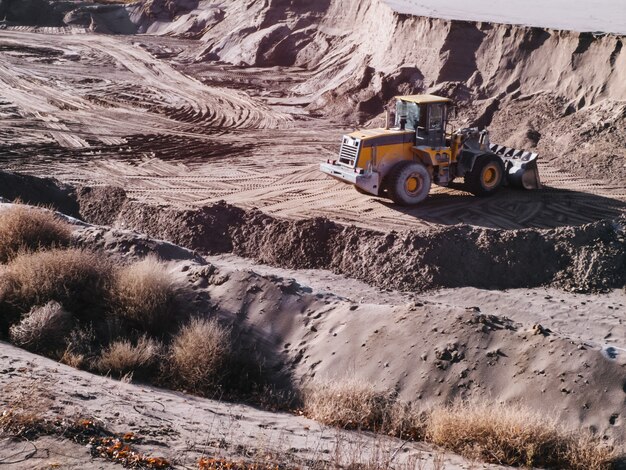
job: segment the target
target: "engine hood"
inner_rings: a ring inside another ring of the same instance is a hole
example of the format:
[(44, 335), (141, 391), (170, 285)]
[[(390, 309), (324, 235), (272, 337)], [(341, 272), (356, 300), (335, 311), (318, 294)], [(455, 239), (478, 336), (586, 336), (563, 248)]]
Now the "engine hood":
[(347, 135), (349, 137), (353, 139), (357, 139), (361, 141), (361, 147), (368, 147), (409, 143), (414, 142), (415, 131), (407, 130), (378, 128), (376, 129), (369, 129), (359, 130)]

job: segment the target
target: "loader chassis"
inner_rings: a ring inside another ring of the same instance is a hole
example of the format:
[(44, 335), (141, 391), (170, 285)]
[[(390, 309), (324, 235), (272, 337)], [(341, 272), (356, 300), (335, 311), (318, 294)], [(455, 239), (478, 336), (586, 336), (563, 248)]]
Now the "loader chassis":
[(464, 178), (466, 190), (480, 196), (491, 195), (505, 184), (531, 189), (540, 187), (536, 162), (537, 154), (490, 144), (488, 131), (480, 131), (476, 128), (463, 129), (450, 133), (445, 132), (452, 105), (451, 100), (433, 95), (414, 95), (397, 98), (395, 124), (393, 128), (359, 130), (343, 137), (338, 160), (330, 161), (321, 165), (321, 171), (339, 180), (353, 185), (361, 192), (392, 198), (397, 204), (408, 205), (417, 204), (425, 199), (432, 184), (447, 186), (457, 177)]

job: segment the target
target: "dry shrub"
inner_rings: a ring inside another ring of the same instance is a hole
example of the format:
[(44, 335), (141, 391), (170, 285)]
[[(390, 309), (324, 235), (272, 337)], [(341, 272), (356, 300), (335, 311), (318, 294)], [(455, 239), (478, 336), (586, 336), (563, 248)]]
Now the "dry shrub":
[(54, 249), (32, 253), (21, 254), (12, 260), (0, 274), (0, 308), (6, 312), (26, 312), (36, 305), (42, 305), (52, 300), (59, 302), (69, 311), (78, 316), (97, 317), (108, 303), (108, 293), (113, 271), (112, 263), (104, 256), (91, 251), (76, 249), (61, 250)]
[(304, 388), (302, 396), (305, 415), (327, 425), (337, 426), (349, 429), (361, 429), (380, 430), (390, 409), (392, 401), (388, 393), (378, 391), (369, 383), (364, 380), (356, 378), (348, 378), (337, 381), (323, 381), (313, 382)]
[(154, 339), (143, 336), (134, 344), (127, 340), (121, 340), (114, 342), (103, 351), (97, 363), (97, 369), (104, 373), (110, 373), (120, 377), (131, 373), (135, 377), (141, 376), (146, 377), (151, 375), (157, 367), (159, 359), (162, 354), (162, 344)]
[(59, 360), (62, 363), (74, 368), (79, 369), (84, 368), (85, 364), (85, 357), (70, 350), (66, 349), (63, 353)]
[(595, 437), (587, 433), (571, 437), (570, 441), (567, 448), (564, 460), (570, 469), (577, 470), (602, 470), (616, 468), (620, 466), (615, 463), (620, 461), (622, 466), (624, 462), (624, 455), (619, 456), (617, 451), (613, 448), (600, 441)]
[(164, 265), (154, 257), (150, 256), (143, 260), (121, 269), (117, 272), (111, 294), (114, 299), (116, 315), (130, 322), (139, 328), (155, 333), (163, 333), (171, 323), (174, 314), (177, 290), (176, 285)]
[(15, 205), (8, 209), (0, 211), (0, 262), (4, 263), (11, 260), (21, 251), (28, 251), (46, 248), (69, 246), (71, 239), (71, 229), (70, 225), (51, 212), (43, 209), (19, 205)]
[(64, 346), (66, 338), (70, 332), (72, 327), (73, 321), (72, 315), (64, 310), (60, 304), (54, 301), (52, 301), (42, 307), (35, 307), (27, 314), (23, 318), (18, 324), (13, 325), (10, 329), (10, 337), (13, 343), (30, 351), (40, 353), (50, 353), (55, 352)]
[(60, 360), (62, 363), (78, 369), (90, 369), (92, 364), (98, 359), (101, 348), (92, 324), (85, 327), (77, 327), (71, 331), (67, 339), (67, 346)]
[(586, 435), (578, 436), (564, 430), (553, 420), (549, 420), (537, 413), (517, 406), (509, 406), (482, 403), (472, 404), (458, 402), (448, 407), (436, 409), (431, 412), (428, 425), (427, 438), (435, 444), (464, 456), (498, 464), (513, 466), (534, 466), (580, 470), (602, 470), (611, 468), (614, 455), (613, 451), (598, 440)]
[(230, 331), (222, 326), (214, 319), (194, 319), (183, 327), (174, 338), (171, 347), (169, 360), (172, 373), (182, 386), (197, 392), (210, 392), (211, 388), (217, 386), (231, 355)]
[(419, 441), (425, 438), (428, 416), (423, 410), (414, 404), (400, 401), (394, 401), (386, 410), (383, 423), (382, 430), (386, 434), (408, 440)]

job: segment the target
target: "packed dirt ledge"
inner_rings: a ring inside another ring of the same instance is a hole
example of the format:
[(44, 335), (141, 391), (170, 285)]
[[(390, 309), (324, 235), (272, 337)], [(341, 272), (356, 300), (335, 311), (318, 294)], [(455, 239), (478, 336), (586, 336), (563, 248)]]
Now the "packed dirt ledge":
[(111, 187), (73, 187), (54, 181), (16, 174), (0, 173), (0, 195), (34, 204), (49, 205), (88, 222), (133, 230), (170, 241), (205, 254), (232, 253), (272, 265), (296, 269), (321, 268), (361, 280), (375, 286), (416, 292), (443, 287), (475, 287), (487, 289), (504, 289), (553, 285), (574, 292), (604, 291), (624, 287), (626, 280), (626, 217), (573, 227), (553, 229), (496, 230), (464, 225), (388, 233), (340, 225), (325, 218), (297, 221), (275, 218), (257, 210), (246, 210), (224, 203), (184, 210), (147, 204), (129, 199), (123, 189)]
[[(239, 1), (177, 0), (106, 1), (0, 0), (0, 463), (23, 469), (58, 464), (69, 468), (137, 466), (211, 469), (262, 462), (267, 468), (470, 469), (528, 465), (579, 470), (624, 468), (626, 433), (626, 50), (626, 19), (614, 14), (603, 31), (594, 27), (601, 15), (583, 19), (545, 12), (541, 22), (517, 4), (504, 14), (478, 15), (401, 0), (243, 0)], [(320, 173), (319, 162), (336, 158), (343, 133), (380, 126), (396, 95), (435, 93), (458, 103), (453, 127), (489, 127), (492, 142), (538, 153), (542, 190), (524, 191), (506, 187), (491, 198), (474, 198), (461, 184), (434, 188), (426, 201), (412, 209), (361, 193)], [(475, 428), (494, 438), (485, 445)], [(335, 402), (353, 396), (355, 404)]]

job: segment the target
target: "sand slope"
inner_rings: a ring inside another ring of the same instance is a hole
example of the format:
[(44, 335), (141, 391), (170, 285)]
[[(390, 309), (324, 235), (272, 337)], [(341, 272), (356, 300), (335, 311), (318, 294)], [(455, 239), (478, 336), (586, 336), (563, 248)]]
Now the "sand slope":
[[(389, 459), (404, 442), (399, 440), (328, 428), (305, 418), (283, 413), (269, 413), (249, 406), (219, 402), (142, 385), (128, 384), (92, 375), (26, 352), (0, 341), (0, 410), (12, 409), (14, 402), (28, 392), (33, 410), (41, 410), (41, 416), (50, 417), (62, 416), (66, 417), (83, 416), (99, 420), (109, 431), (123, 434), (132, 432), (143, 441), (134, 448), (151, 456), (167, 458), (175, 468), (196, 468), (200, 457), (228, 458), (238, 461), (249, 459), (267, 460), (299, 466), (308, 460), (345, 463), (356, 457), (362, 461)], [(89, 449), (62, 438), (45, 437), (32, 442), (35, 446), (5, 439), (0, 439), (0, 459), (11, 462), (11, 469), (48, 468), (55, 465), (73, 469), (113, 469), (121, 466), (91, 456)], [(406, 443), (393, 459), (398, 464), (416, 458), (429, 470), (435, 457), (444, 460), (446, 469), (464, 470), (476, 467), (456, 456), (442, 453), (422, 444)], [(503, 467), (486, 465), (479, 468), (498, 469)]]

